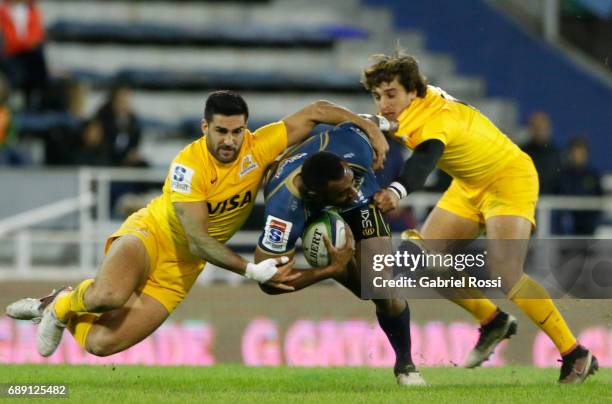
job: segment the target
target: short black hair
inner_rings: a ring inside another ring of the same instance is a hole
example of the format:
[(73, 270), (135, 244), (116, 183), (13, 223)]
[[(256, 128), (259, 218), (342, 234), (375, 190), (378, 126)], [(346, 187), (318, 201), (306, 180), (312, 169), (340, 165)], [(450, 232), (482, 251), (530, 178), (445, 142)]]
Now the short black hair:
[(214, 114), (220, 114), (225, 116), (240, 115), (244, 115), (245, 121), (248, 120), (249, 115), (247, 103), (245, 101), (242, 96), (235, 92), (227, 90), (220, 90), (214, 92), (209, 95), (206, 101), (204, 113), (204, 118), (207, 122), (211, 122)]
[(344, 175), (344, 166), (342, 165), (343, 159), (334, 153), (323, 151), (319, 151), (307, 157), (302, 167), (301, 174), (304, 185), (308, 191), (320, 192), (325, 189), (329, 181), (340, 180)]

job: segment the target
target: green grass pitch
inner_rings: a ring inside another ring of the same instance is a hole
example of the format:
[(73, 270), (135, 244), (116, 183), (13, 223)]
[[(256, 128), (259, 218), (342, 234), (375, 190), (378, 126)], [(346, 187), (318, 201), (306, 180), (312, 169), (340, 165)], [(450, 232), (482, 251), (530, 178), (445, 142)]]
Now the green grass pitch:
[[(107, 402), (116, 403), (131, 402), (145, 404), (156, 402), (170, 403), (209, 402), (245, 402), (256, 404), (275, 402), (332, 402), (338, 404), (408, 402), (421, 404), (430, 402), (459, 403), (581, 403), (597, 403), (612, 402), (612, 369), (603, 369), (583, 385), (565, 386), (557, 385), (558, 370), (522, 367), (483, 368), (472, 370), (457, 368), (425, 368), (421, 370), (428, 383), (428, 387), (409, 388), (396, 386), (390, 369), (342, 368), (253, 368), (236, 365), (219, 365), (211, 367), (82, 366), (58, 365), (0, 365), (0, 383), (22, 383), (69, 384), (69, 400), (59, 399), (63, 402), (73, 401), (83, 403)], [(0, 401), (17, 402), (3, 397)]]

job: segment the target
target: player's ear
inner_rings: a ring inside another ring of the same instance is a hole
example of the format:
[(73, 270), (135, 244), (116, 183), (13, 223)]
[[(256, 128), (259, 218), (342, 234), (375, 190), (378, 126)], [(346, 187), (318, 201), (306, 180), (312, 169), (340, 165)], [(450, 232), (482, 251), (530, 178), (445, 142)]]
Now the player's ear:
[(202, 119), (201, 122), (201, 129), (202, 133), (204, 136), (208, 134), (208, 124), (206, 120), (207, 119)]
[(302, 182), (301, 191), (306, 198), (312, 201), (315, 201), (320, 199), (319, 194), (315, 191), (308, 188)]

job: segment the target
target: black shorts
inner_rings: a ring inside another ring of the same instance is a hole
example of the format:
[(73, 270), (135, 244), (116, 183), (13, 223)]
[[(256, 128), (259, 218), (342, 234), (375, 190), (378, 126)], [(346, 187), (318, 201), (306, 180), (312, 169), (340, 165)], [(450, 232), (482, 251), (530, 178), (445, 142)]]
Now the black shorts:
[(347, 211), (340, 213), (345, 222), (349, 225), (354, 237), (356, 243), (364, 239), (379, 237), (390, 237), (391, 233), (390, 228), (381, 210), (377, 208), (374, 204), (370, 203), (371, 204), (365, 204)]

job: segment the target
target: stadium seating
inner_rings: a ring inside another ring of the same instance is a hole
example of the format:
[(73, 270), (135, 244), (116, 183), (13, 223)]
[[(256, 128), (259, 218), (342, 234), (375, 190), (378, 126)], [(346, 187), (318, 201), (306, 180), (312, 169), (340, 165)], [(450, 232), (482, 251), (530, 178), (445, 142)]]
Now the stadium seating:
[(82, 22), (74, 21), (59, 21), (47, 28), (50, 38), (54, 41), (58, 42), (98, 44), (143, 45), (199, 46), (214, 47), (222, 47), (226, 46), (240, 48), (244, 47), (303, 48), (329, 48), (333, 46), (335, 40), (345, 38), (364, 38), (368, 35), (366, 31), (348, 26), (338, 26), (317, 30), (283, 26), (252, 26), (228, 27), (222, 25), (198, 29), (147, 23)]
[[(290, 112), (294, 105), (321, 98), (348, 102), (348, 107), (364, 111), (371, 108), (368, 95), (361, 90), (358, 80), (360, 69), (367, 63), (369, 54), (391, 50), (399, 37), (401, 45), (417, 55), (429, 77), (455, 95), (471, 102), (500, 118), (503, 127), (514, 128), (514, 106), (506, 100), (486, 99), (483, 81), (478, 78), (455, 75), (453, 60), (444, 55), (428, 53), (424, 48), (422, 35), (412, 32), (397, 32), (392, 29), (391, 17), (385, 9), (363, 6), (356, 0), (344, 1), (331, 5), (319, 0), (307, 3), (292, 0), (241, 4), (232, 2), (216, 3), (184, 3), (175, 7), (169, 2), (109, 2), (42, 1), (50, 37), (48, 52), (51, 67), (55, 72), (71, 73), (92, 83), (94, 90), (86, 102), (87, 112), (94, 110), (111, 80), (119, 77), (134, 87), (135, 109), (146, 119), (152, 115), (169, 123), (200, 116), (201, 101), (211, 88), (225, 87), (241, 90), (253, 104), (271, 92), (280, 92), (290, 100), (282, 103), (265, 102), (271, 108), (257, 108), (253, 115), (257, 119), (276, 119)], [(355, 95), (348, 101), (346, 94)]]

